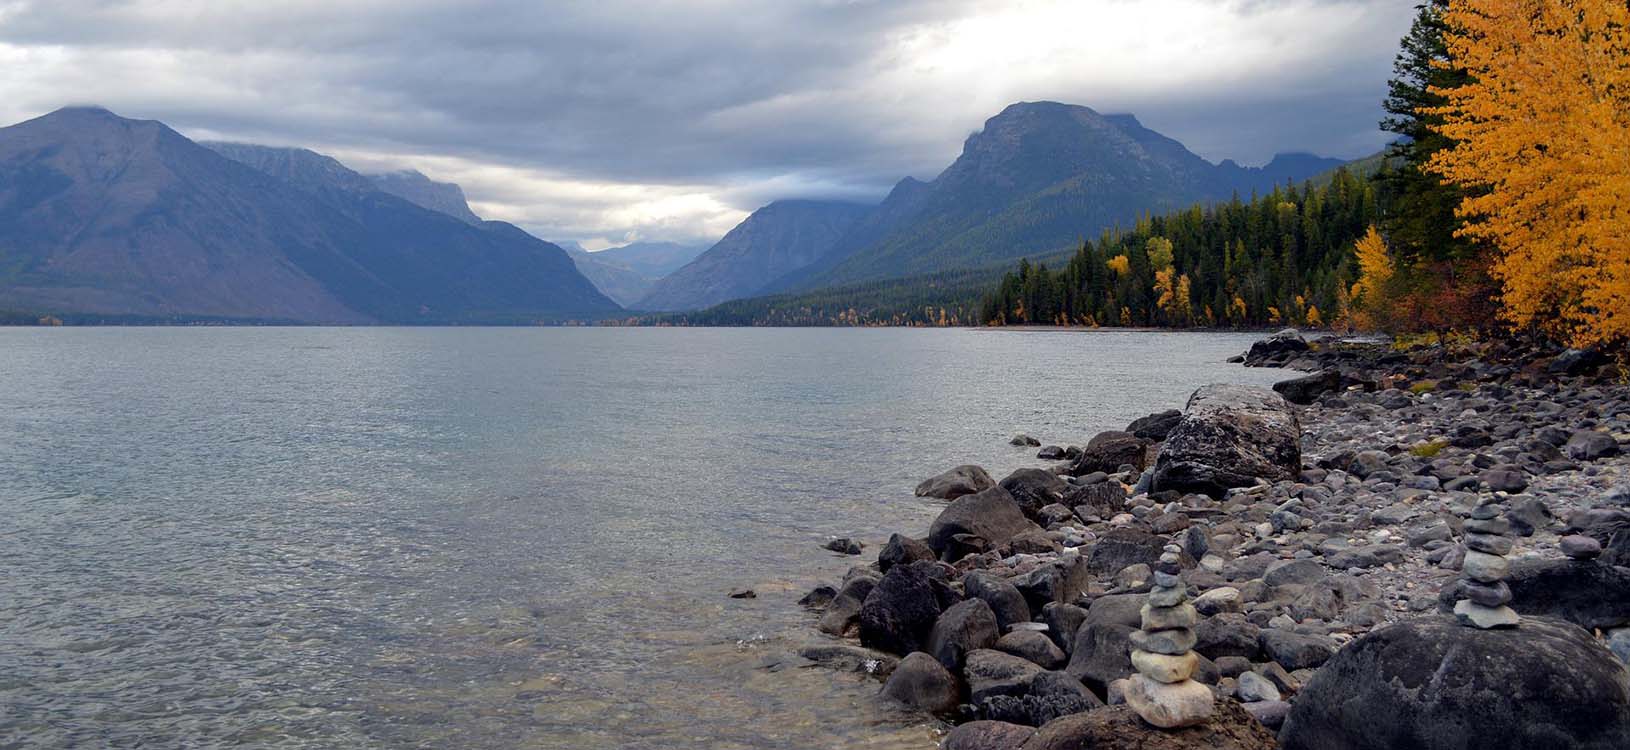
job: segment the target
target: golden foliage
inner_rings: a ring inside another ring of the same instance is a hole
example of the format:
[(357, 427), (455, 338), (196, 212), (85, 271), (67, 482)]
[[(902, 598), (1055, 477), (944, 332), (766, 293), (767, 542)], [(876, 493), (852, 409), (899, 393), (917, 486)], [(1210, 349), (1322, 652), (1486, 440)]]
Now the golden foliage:
[(1118, 255), (1106, 261), (1106, 266), (1117, 275), (1123, 276), (1129, 273), (1130, 267), (1130, 263), (1129, 258), (1125, 255)]
[(1376, 228), (1371, 226), (1365, 236), (1356, 243), (1355, 248), (1360, 274), (1350, 293), (1354, 309), (1353, 324), (1362, 329), (1376, 329), (1389, 312), (1384, 308), (1390, 302), (1387, 298), (1387, 288), (1397, 270), (1385, 242)]
[(1504, 315), (1515, 325), (1538, 327), (1582, 347), (1630, 340), (1630, 5), (1622, 0), (1452, 0), (1445, 14), (1447, 46), (1453, 63), (1470, 72), (1470, 83), (1440, 92), (1449, 103), (1430, 112), (1445, 119), (1440, 131), (1458, 144), (1435, 155), (1428, 167), (1471, 190), (1458, 212), (1469, 220), (1462, 233), (1493, 244), (1500, 252), (1492, 270), (1503, 286)]

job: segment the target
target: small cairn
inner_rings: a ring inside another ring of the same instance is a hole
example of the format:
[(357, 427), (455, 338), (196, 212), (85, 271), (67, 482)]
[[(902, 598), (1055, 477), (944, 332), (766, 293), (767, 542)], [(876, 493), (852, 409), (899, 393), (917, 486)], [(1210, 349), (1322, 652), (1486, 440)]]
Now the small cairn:
[(1513, 543), (1509, 537), (1510, 523), (1500, 516), (1499, 504), (1491, 498), (1483, 501), (1474, 508), (1464, 526), (1465, 557), (1462, 568), (1463, 578), (1458, 589), (1462, 599), (1455, 604), (1454, 613), (1461, 624), (1482, 629), (1509, 628), (1519, 625), (1520, 617), (1508, 604), (1512, 597), (1510, 587), (1503, 580), (1510, 569), (1506, 556), (1512, 551)]
[(1201, 723), (1212, 717), (1214, 695), (1207, 686), (1192, 679), (1199, 659), (1192, 649), (1197, 644), (1193, 627), (1198, 623), (1198, 612), (1187, 600), (1186, 589), (1181, 576), (1181, 547), (1168, 544), (1153, 571), (1153, 583), (1146, 606), (1141, 609), (1141, 629), (1131, 634), (1133, 665), (1137, 671), (1126, 684), (1124, 693), (1128, 705), (1146, 722), (1159, 728), (1177, 728)]

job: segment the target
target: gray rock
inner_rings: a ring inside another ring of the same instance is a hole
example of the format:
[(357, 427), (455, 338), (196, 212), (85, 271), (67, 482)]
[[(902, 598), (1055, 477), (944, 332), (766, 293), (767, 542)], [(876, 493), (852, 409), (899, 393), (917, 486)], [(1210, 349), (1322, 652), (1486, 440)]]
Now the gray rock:
[(1007, 491), (999, 487), (992, 487), (979, 492), (959, 497), (951, 502), (940, 514), (931, 525), (927, 540), (928, 546), (949, 563), (959, 558), (954, 549), (954, 537), (963, 533), (978, 537), (993, 547), (1002, 545), (1018, 534), (1038, 528), (1025, 515)]
[(963, 672), (967, 681), (972, 702), (977, 706), (983, 698), (994, 695), (1010, 695), (1021, 696), (1028, 692), (1031, 681), (1044, 670), (1028, 660), (998, 651), (985, 649), (968, 652)]
[(1141, 471), (1147, 466), (1147, 441), (1125, 433), (1116, 433), (1111, 436), (1100, 435), (1084, 448), (1081, 455), (1070, 468), (1069, 473), (1075, 476), (1079, 476), (1101, 471), (1111, 473), (1118, 471), (1121, 466), (1130, 465)]
[(1140, 563), (1152, 566), (1157, 563), (1165, 545), (1165, 540), (1155, 535), (1131, 529), (1116, 529), (1103, 536), (1092, 548), (1087, 559), (1087, 569), (1093, 574), (1103, 576), (1113, 575), (1126, 567)]
[(975, 465), (961, 465), (920, 483), (914, 492), (918, 496), (950, 500), (966, 495), (977, 493), (996, 486), (996, 483), (983, 468)]
[(996, 617), (999, 628), (1004, 632), (1016, 624), (1030, 621), (1032, 615), (1025, 597), (1015, 586), (996, 574), (984, 571), (973, 571), (966, 575), (963, 580), (965, 591), (969, 597), (981, 599), (989, 605)]
[(1592, 560), (1600, 556), (1602, 552), (1602, 544), (1591, 537), (1580, 535), (1563, 536), (1559, 541), (1559, 547), (1563, 554), (1572, 559), (1584, 561)]
[(1328, 370), (1318, 373), (1275, 383), (1272, 388), (1292, 404), (1309, 405), (1314, 403), (1325, 394), (1339, 391), (1342, 386), (1342, 377), (1340, 372), (1333, 370)]
[(940, 750), (1019, 750), (1036, 732), (1035, 728), (999, 721), (979, 720), (955, 726), (940, 746)]
[(1516, 629), (1490, 630), (1463, 627), (1444, 617), (1427, 617), (1384, 627), (1361, 637), (1318, 670), (1298, 696), (1279, 736), (1285, 750), (1380, 750), (1396, 748), (1565, 748), (1589, 750), (1630, 747), (1630, 678), (1609, 652), (1578, 626), (1544, 618), (1528, 618)]
[(882, 695), (916, 709), (933, 713), (948, 714), (954, 711), (960, 703), (960, 687), (955, 676), (927, 653), (914, 652), (907, 655), (892, 672), (881, 690)]
[(930, 562), (893, 567), (871, 591), (860, 610), (860, 640), (864, 646), (902, 655), (921, 650), (940, 613), (940, 605), (926, 568)]
[(1004, 478), (998, 485), (1006, 490), (1027, 516), (1033, 519), (1039, 518), (1042, 508), (1060, 502), (1069, 486), (1065, 481), (1052, 472), (1035, 468), (1020, 468)]
[(847, 538), (835, 538), (828, 541), (823, 545), (825, 549), (843, 554), (852, 555), (860, 555), (863, 545), (857, 541)]
[(1101, 696), (1107, 697), (1108, 683), (1132, 674), (1130, 637), (1135, 629), (1122, 624), (1083, 625), (1077, 635), (1066, 672), (1086, 684)]
[(1564, 450), (1569, 457), (1576, 460), (1595, 460), (1601, 458), (1620, 455), (1620, 447), (1612, 435), (1603, 432), (1591, 431), (1582, 431), (1573, 434), (1564, 446)]
[(1087, 616), (1087, 610), (1073, 604), (1057, 603), (1049, 603), (1042, 608), (1041, 621), (1049, 626), (1047, 635), (1068, 655), (1073, 647), (1076, 634)]
[(1502, 465), (1483, 471), (1478, 477), (1490, 490), (1516, 493), (1524, 491), (1529, 483), (1527, 474), (1517, 467), (1506, 465)]
[(977, 598), (971, 598), (949, 608), (939, 615), (928, 636), (926, 651), (948, 669), (955, 670), (960, 668), (967, 653), (973, 650), (991, 648), (999, 639), (999, 630), (996, 617), (987, 603)]
[(897, 533), (891, 535), (888, 541), (879, 552), (878, 563), (880, 570), (885, 574), (892, 566), (926, 560), (935, 560), (935, 553), (923, 542)]
[(1261, 653), (1260, 628), (1248, 620), (1245, 615), (1236, 613), (1221, 613), (1202, 620), (1195, 628), (1197, 642), (1195, 650), (1202, 655), (1213, 660), (1228, 656), (1238, 656), (1253, 660)]
[(1335, 641), (1326, 636), (1299, 633), (1276, 629), (1261, 630), (1259, 641), (1263, 652), (1274, 661), (1291, 671), (1316, 668), (1323, 664), (1337, 652)]
[(1253, 485), (1259, 477), (1272, 481), (1293, 479), (1301, 469), (1300, 426), (1293, 408), (1278, 394), (1261, 387), (1219, 384), (1201, 387), (1190, 397), (1182, 421), (1171, 431), (1157, 459), (1153, 484), (1156, 489), (1204, 493), (1219, 498), (1227, 489)]
[(1290, 584), (1310, 584), (1321, 580), (1328, 575), (1327, 569), (1319, 562), (1309, 559), (1277, 561), (1269, 566), (1264, 574), (1263, 579), (1266, 584), (1274, 587)]
[(1263, 676), (1253, 672), (1248, 671), (1239, 674), (1236, 686), (1236, 693), (1240, 700), (1247, 703), (1261, 701), (1281, 701), (1281, 695), (1276, 685)]
[(1127, 426), (1125, 431), (1136, 437), (1157, 442), (1164, 441), (1175, 426), (1181, 421), (1182, 415), (1181, 411), (1173, 409), (1137, 419)]
[(996, 650), (1026, 659), (1047, 670), (1055, 670), (1064, 666), (1067, 661), (1067, 655), (1045, 635), (1036, 631), (1016, 630), (1003, 636), (995, 642), (994, 646)]
[[(1525, 617), (1540, 616), (1564, 619), (1588, 629), (1607, 629), (1630, 623), (1630, 570), (1593, 561), (1589, 562), (1525, 558), (1513, 562), (1503, 582), (1511, 591), (1510, 607)], [(1438, 599), (1439, 612), (1452, 612), (1456, 600), (1468, 598), (1460, 581), (1443, 588)]]

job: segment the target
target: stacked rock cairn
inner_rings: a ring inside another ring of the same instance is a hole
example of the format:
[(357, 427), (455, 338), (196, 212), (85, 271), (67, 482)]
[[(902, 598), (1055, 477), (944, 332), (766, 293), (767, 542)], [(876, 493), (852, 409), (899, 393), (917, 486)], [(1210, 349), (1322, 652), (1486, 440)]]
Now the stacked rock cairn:
[(1509, 536), (1510, 523), (1502, 517), (1496, 500), (1488, 499), (1476, 505), (1464, 525), (1465, 556), (1462, 568), (1463, 578), (1459, 585), (1459, 594), (1464, 597), (1455, 604), (1454, 613), (1461, 624), (1482, 629), (1509, 628), (1519, 625), (1520, 617), (1508, 604), (1512, 597), (1510, 587), (1503, 581), (1509, 570), (1507, 556), (1514, 546)]
[(1175, 545), (1167, 545), (1154, 570), (1152, 587), (1146, 604), (1141, 609), (1141, 629), (1131, 634), (1131, 656), (1136, 672), (1127, 683), (1124, 691), (1127, 704), (1146, 722), (1160, 728), (1176, 728), (1205, 722), (1213, 713), (1213, 694), (1207, 686), (1192, 679), (1198, 663), (1198, 657), (1192, 650), (1197, 643), (1193, 628), (1198, 623), (1198, 612), (1187, 600), (1185, 585), (1181, 576), (1181, 548)]

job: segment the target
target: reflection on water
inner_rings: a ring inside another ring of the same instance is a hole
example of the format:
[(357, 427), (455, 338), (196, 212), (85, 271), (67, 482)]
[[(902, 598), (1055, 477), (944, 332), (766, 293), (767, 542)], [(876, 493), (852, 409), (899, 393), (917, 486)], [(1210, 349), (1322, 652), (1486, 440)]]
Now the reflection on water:
[[(819, 549), (827, 535), (855, 535), (875, 549), (892, 529), (925, 529), (936, 507), (909, 495), (922, 476), (971, 460), (1000, 473), (1034, 461), (1005, 442), (1014, 431), (1075, 443), (1152, 410), (1177, 406), (1195, 385), (1214, 380), (1272, 381), (1275, 374), (1220, 364), (1251, 341), (1246, 335), (873, 330), (277, 329), (0, 329), (0, 659), (0, 745), (556, 748), (934, 747), (938, 726), (874, 702), (875, 680), (810, 667), (792, 654), (816, 635), (795, 600), (818, 579), (835, 580), (853, 561)], [(757, 600), (724, 598), (737, 585), (756, 588)]]

